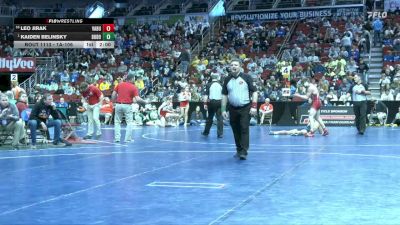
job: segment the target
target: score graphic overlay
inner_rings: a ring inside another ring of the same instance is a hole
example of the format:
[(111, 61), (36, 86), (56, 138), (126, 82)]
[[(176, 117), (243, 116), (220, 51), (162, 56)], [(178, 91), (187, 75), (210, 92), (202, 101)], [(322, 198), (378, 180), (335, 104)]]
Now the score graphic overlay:
[(114, 19), (110, 18), (92, 19), (55, 19), (33, 18), (14, 18), (14, 48), (89, 48), (112, 49), (114, 48), (115, 35), (114, 32)]

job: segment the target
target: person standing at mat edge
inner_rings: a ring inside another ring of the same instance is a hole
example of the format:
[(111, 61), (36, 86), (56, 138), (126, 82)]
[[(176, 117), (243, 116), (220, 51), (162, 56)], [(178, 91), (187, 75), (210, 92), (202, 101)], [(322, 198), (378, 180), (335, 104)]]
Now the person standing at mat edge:
[(213, 122), (214, 115), (216, 115), (217, 121), (217, 137), (222, 139), (223, 135), (223, 120), (221, 110), (222, 88), (221, 84), (217, 81), (219, 81), (219, 74), (215, 73), (214, 73), (212, 74), (211, 75), (212, 80), (206, 87), (206, 92), (204, 96), (204, 110), (208, 110), (208, 114), (206, 123), (204, 131), (203, 130), (202, 135), (207, 136), (208, 136)]
[(93, 85), (89, 85), (88, 83), (84, 82), (83, 81), (80, 85), (79, 89), (84, 101), (84, 105), (87, 105), (86, 110), (87, 108), (88, 124), (88, 128), (87, 135), (83, 138), (86, 139), (91, 139), (94, 132), (94, 126), (96, 129), (96, 138), (98, 138), (102, 135), (101, 128), (100, 120), (99, 118), (101, 105), (103, 101), (104, 96), (100, 89)]
[(370, 95), (371, 93), (372, 92), (368, 91), (368, 86), (365, 84), (363, 84), (361, 79), (358, 75), (354, 75), (354, 80), (355, 84), (353, 84), (350, 88), (347, 94), (352, 96), (353, 106), (355, 117), (355, 124), (358, 131), (358, 134), (363, 135), (366, 129), (367, 107), (367, 95)]
[(125, 118), (127, 125), (125, 139), (124, 139), (126, 143), (131, 142), (132, 140), (133, 112), (132, 103), (137, 102), (147, 104), (147, 101), (145, 101), (139, 97), (139, 93), (138, 88), (134, 85), (135, 79), (135, 75), (129, 74), (126, 79), (126, 81), (119, 84), (114, 90), (112, 94), (112, 100), (116, 102), (115, 111), (115, 130), (114, 137), (115, 142), (120, 142), (121, 136), (121, 126), (122, 118)]
[(258, 96), (256, 88), (253, 84), (251, 76), (242, 72), (241, 61), (235, 59), (231, 61), (229, 69), (229, 76), (225, 78), (222, 89), (222, 103), (221, 108), (223, 117), (227, 119), (228, 115), (226, 111), (227, 104), (229, 101), (229, 117), (230, 123), (234, 136), (236, 147), (236, 151), (235, 158), (239, 158), (241, 160), (246, 160), (248, 154), (249, 144), (249, 136), (250, 114), (255, 115), (257, 114), (257, 102)]

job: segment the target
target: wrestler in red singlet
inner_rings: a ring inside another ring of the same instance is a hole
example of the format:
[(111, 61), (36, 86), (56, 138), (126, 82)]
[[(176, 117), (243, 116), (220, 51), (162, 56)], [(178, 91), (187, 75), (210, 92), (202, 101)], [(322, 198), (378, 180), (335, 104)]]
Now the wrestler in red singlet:
[(321, 99), (320, 101), (319, 95), (312, 94), (311, 96), (312, 102), (312, 103), (311, 107), (315, 109), (315, 110), (319, 110), (321, 108), (322, 104)]

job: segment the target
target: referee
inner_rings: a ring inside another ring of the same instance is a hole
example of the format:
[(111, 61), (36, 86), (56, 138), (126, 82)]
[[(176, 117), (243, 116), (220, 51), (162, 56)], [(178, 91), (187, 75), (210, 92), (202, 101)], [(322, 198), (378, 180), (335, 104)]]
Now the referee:
[(135, 102), (148, 103), (140, 98), (138, 88), (134, 85), (135, 79), (135, 74), (129, 74), (124, 82), (119, 83), (117, 87), (114, 90), (112, 94), (112, 100), (116, 101), (115, 112), (115, 142), (120, 142), (121, 138), (121, 121), (124, 116), (127, 124), (125, 139), (126, 144), (127, 143), (132, 141), (133, 112), (132, 105)]
[(235, 59), (230, 62), (230, 72), (229, 76), (225, 78), (222, 90), (222, 104), (221, 108), (224, 119), (228, 117), (226, 110), (227, 103), (229, 102), (229, 115), (230, 123), (234, 136), (236, 147), (236, 151), (235, 158), (239, 158), (241, 160), (246, 160), (249, 147), (249, 131), (250, 115), (248, 114), (256, 115), (257, 111), (257, 100), (258, 96), (256, 88), (253, 84), (251, 76), (242, 72), (241, 63), (239, 60)]
[(214, 115), (216, 115), (217, 119), (217, 137), (222, 139), (223, 135), (223, 120), (221, 110), (222, 88), (221, 84), (218, 81), (220, 76), (216, 73), (212, 73), (214, 74), (211, 74), (212, 81), (207, 85), (206, 89), (206, 93), (204, 97), (204, 109), (208, 111), (208, 115), (204, 131), (203, 130), (202, 135), (207, 136), (208, 136), (213, 122)]
[(358, 134), (363, 135), (366, 129), (367, 107), (367, 95), (370, 95), (371, 93), (372, 92), (368, 91), (368, 87), (366, 84), (362, 84), (362, 82), (361, 78), (357, 75), (356, 76), (355, 74), (354, 79), (355, 84), (351, 86), (350, 90), (349, 88), (348, 95), (352, 95), (353, 106), (355, 117), (355, 121), (356, 127), (358, 131)]

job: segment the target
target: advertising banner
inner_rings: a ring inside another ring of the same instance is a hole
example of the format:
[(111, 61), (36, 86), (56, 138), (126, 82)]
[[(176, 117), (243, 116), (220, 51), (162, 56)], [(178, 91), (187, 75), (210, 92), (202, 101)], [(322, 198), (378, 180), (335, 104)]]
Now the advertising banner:
[[(320, 109), (321, 117), (326, 125), (331, 126), (353, 126), (354, 124), (355, 117), (353, 109), (353, 107), (345, 106), (327, 106)], [(299, 106), (297, 110), (297, 112), (298, 124), (302, 124), (304, 125), (308, 124), (309, 120), (308, 109), (309, 111), (309, 106), (305, 107), (306, 106)]]
[(400, 0), (385, 0), (384, 3), (384, 11), (388, 12), (389, 11), (394, 11), (398, 8), (400, 8)]
[(200, 23), (208, 22), (208, 20), (209, 18), (207, 13), (200, 13), (198, 14), (186, 14), (185, 17), (185, 22)]
[(9, 57), (5, 58), (0, 58), (0, 72), (4, 73), (11, 72), (19, 72), (24, 73), (35, 72), (36, 66), (36, 60), (35, 58), (27, 57)]
[(338, 8), (330, 7), (306, 8), (279, 9), (269, 10), (264, 11), (242, 12), (233, 12), (228, 14), (229, 18), (234, 21), (261, 21), (284, 20), (295, 20), (311, 18), (319, 17), (342, 16), (347, 16), (345, 17), (362, 15), (363, 13), (364, 6), (360, 5), (361, 6), (343, 6)]
[(125, 20), (125, 24), (128, 25), (132, 24), (136, 25), (143, 24), (163, 24), (172, 25), (176, 23), (178, 21), (184, 21), (185, 17), (184, 15), (143, 15), (145, 16), (127, 17)]

